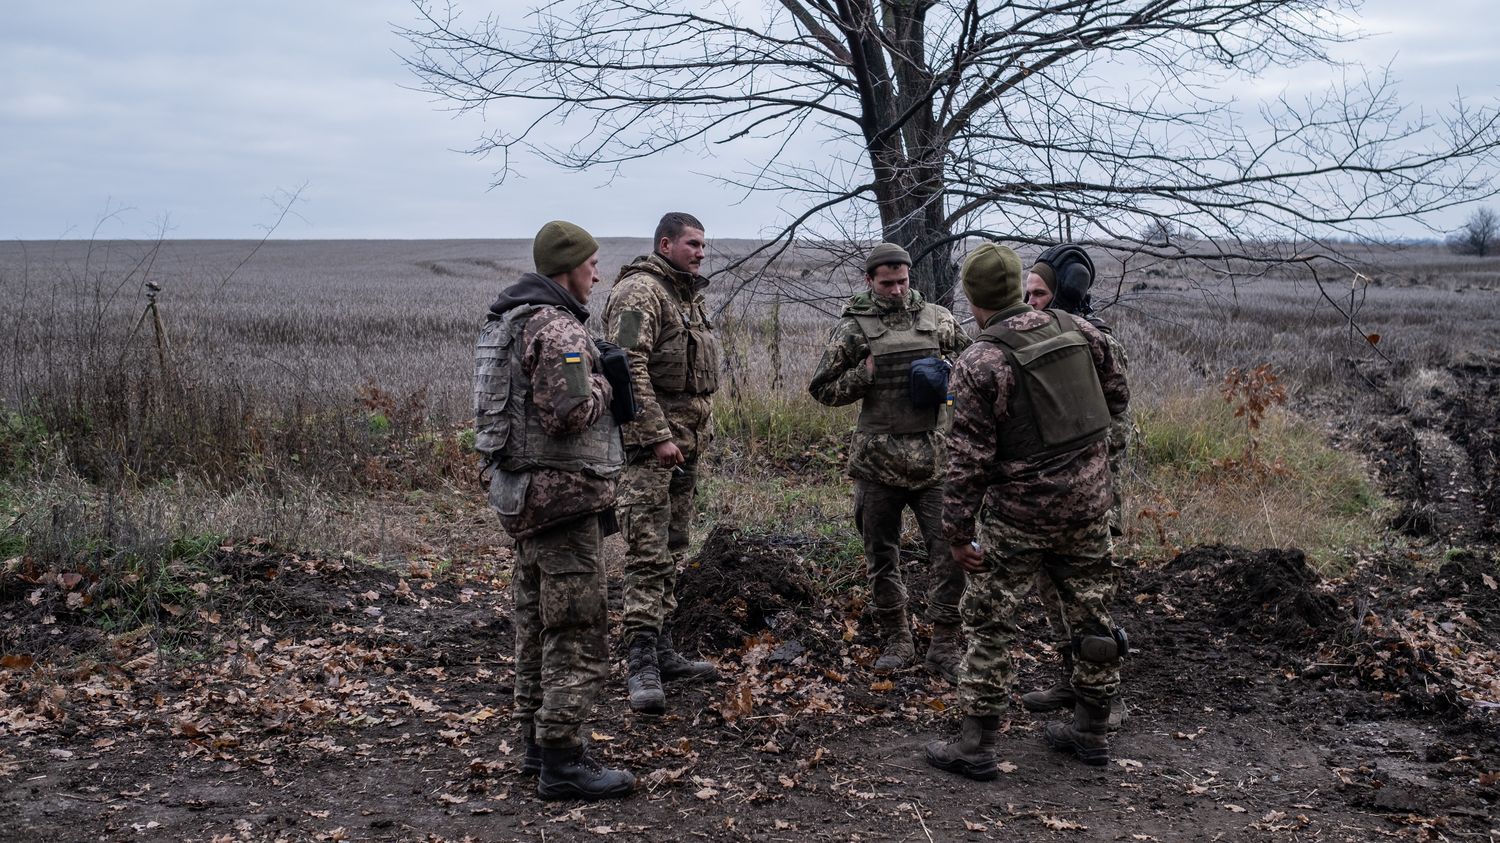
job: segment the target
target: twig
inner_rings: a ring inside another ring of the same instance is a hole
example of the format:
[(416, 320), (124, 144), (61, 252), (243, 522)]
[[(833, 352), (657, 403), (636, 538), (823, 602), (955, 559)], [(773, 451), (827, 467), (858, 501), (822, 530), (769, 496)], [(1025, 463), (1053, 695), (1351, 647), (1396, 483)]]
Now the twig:
[(921, 817), (921, 808), (920, 803), (914, 801), (910, 803), (914, 813), (919, 822), (921, 828), (929, 843), (933, 843), (933, 837), (925, 824), (925, 820)]

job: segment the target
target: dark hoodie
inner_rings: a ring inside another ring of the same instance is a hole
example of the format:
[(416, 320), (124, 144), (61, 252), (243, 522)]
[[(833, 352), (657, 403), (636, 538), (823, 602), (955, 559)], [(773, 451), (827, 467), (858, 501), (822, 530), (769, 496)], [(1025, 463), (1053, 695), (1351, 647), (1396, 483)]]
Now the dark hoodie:
[(580, 323), (586, 323), (590, 315), (588, 310), (567, 290), (551, 279), (535, 272), (529, 272), (522, 275), (515, 283), (501, 291), (496, 300), (489, 308), (488, 315), (489, 320), (501, 318), (509, 310), (522, 305), (540, 305), (561, 307), (572, 313)]

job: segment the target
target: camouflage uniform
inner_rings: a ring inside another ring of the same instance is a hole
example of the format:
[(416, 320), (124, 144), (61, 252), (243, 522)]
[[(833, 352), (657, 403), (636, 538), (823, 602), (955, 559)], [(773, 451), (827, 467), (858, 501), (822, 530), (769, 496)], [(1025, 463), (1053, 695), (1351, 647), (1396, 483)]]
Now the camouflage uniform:
[(617, 427), (608, 412), (612, 389), (601, 373), (599, 355), (582, 322), (588, 313), (562, 288), (544, 276), (529, 273), (501, 295), (479, 340), (475, 406), (481, 435), (476, 445), (490, 457), (490, 501), (516, 543), (512, 589), (515, 606), (516, 646), (515, 717), (526, 727), (534, 727), (536, 743), (545, 749), (580, 746), (579, 732), (607, 672), (605, 574), (600, 552), (599, 516), (614, 507), (616, 482), (623, 454)]
[[(977, 341), (962, 354), (953, 372), (954, 420), (949, 442), (950, 465), (945, 496), (944, 531), (950, 544), (966, 544), (975, 539), (975, 521), (980, 522), (978, 539), (990, 569), (971, 575), (961, 608), (969, 641), (960, 684), (960, 697), (965, 714), (982, 718), (1005, 711), (1014, 677), (1008, 652), (1015, 635), (1015, 609), (1039, 569), (1052, 579), (1074, 636), (1111, 636), (1113, 626), (1107, 610), (1107, 594), (1113, 580), (1108, 529), (1111, 485), (1104, 439), (1050, 456), (1003, 459), (1000, 429), (1009, 422), (1018, 379), (1000, 345)], [(1104, 334), (1082, 320), (1074, 320), (1088, 347), (1110, 415), (1125, 410), (1130, 392)], [(1092, 704), (1106, 704), (1119, 687), (1119, 656), (1103, 663), (1075, 660), (1073, 682), (1080, 698)], [(1029, 331), (1052, 322), (1054, 314), (1017, 304), (992, 319), (1015, 331)]]
[[(624, 564), (624, 639), (630, 641), (637, 633), (660, 634), (676, 608), (675, 586), (678, 567), (688, 547), (699, 461), (711, 438), (711, 397), (718, 387), (720, 347), (708, 320), (702, 291), (707, 280), (675, 268), (658, 254), (642, 256), (623, 268), (605, 306), (606, 337), (626, 350), (639, 411), (636, 419), (622, 428), (627, 457), (619, 488), (621, 523), (627, 546)], [(651, 448), (664, 441), (673, 441), (683, 454), (685, 462), (675, 469), (658, 466)]]
[[(847, 468), (855, 486), (855, 522), (863, 537), (873, 606), (878, 610), (905, 610), (908, 595), (899, 569), (899, 542), (904, 508), (913, 511), (927, 547), (932, 576), (928, 594), (928, 619), (935, 624), (957, 625), (960, 621), (958, 604), (964, 589), (964, 574), (951, 557), (941, 529), (943, 476), (947, 468), (946, 432), (951, 416), (948, 407), (940, 406), (930, 421), (910, 425), (920, 429), (896, 432), (886, 425), (868, 423), (866, 410), (878, 400), (896, 403), (896, 411), (914, 419), (918, 415), (904, 391), (906, 366), (918, 356), (940, 356), (951, 361), (971, 342), (947, 309), (928, 303), (914, 290), (902, 301), (893, 301), (865, 292), (852, 296), (835, 327), (808, 387), (813, 397), (822, 404), (836, 407), (862, 401), (861, 421), (854, 434)], [(924, 330), (931, 335), (932, 349), (891, 354), (889, 360), (876, 359), (877, 374), (871, 376), (864, 363), (871, 350), (869, 334), (883, 328), (900, 337)], [(874, 386), (888, 372), (894, 391)]]

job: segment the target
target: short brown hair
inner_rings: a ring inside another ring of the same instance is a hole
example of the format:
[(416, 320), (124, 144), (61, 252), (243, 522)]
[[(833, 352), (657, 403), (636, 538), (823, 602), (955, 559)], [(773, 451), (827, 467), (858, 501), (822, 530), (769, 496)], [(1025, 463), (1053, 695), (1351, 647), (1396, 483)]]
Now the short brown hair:
[(703, 224), (693, 215), (683, 212), (667, 212), (661, 219), (657, 226), (653, 240), (653, 248), (659, 245), (661, 239), (665, 237), (675, 241), (687, 227), (705, 231)]

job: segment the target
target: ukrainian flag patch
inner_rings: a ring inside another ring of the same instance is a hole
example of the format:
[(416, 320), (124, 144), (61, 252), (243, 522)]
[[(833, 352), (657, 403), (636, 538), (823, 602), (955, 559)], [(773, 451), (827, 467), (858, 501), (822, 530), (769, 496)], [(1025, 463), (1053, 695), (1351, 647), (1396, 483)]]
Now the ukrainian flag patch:
[(583, 363), (583, 356), (581, 352), (575, 351), (572, 351), (563, 353), (563, 362), (566, 364), (579, 364)]
[(954, 403), (954, 396), (951, 392), (946, 395), (946, 405), (951, 407)]

